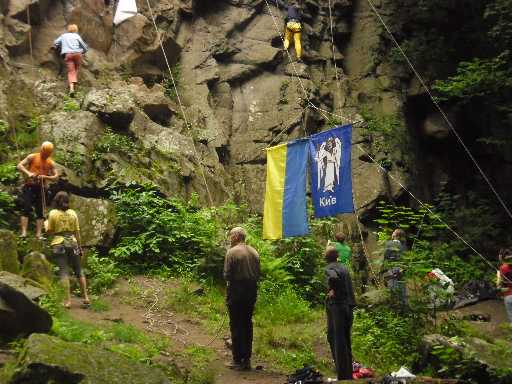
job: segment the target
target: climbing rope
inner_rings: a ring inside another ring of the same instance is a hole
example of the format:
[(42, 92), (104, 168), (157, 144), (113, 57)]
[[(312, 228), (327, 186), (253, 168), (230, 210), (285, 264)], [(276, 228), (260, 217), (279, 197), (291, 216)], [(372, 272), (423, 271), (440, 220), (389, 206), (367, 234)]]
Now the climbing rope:
[[(180, 108), (182, 114), (188, 131), (189, 131), (191, 137), (193, 137), (191, 130), (191, 125), (188, 120), (184, 107), (182, 103), (171, 67), (168, 58), (167, 54), (165, 50), (161, 36), (157, 26), (153, 11), (149, 0), (146, 0), (147, 5), (149, 10), (152, 22), (156, 32), (159, 43), (171, 80), (173, 86), (175, 91)], [(213, 201), (206, 177), (204, 169), (204, 165), (202, 162), (195, 144), (194, 140), (192, 139), (193, 148), (200, 170), (201, 175), (206, 189), (209, 200), (211, 206), (213, 206)]]
[(33, 52), (32, 35), (32, 29), (30, 11), (30, 6), (27, 6), (26, 10), (27, 18), (27, 22), (30, 28), (29, 27), (28, 36), (29, 47), (31, 62), (31, 64), (33, 68), (35, 67), (34, 62)]
[(358, 208), (355, 195), (353, 192), (354, 214), (356, 217), (356, 221), (363, 251), (370, 273), (373, 277), (373, 281), (374, 281), (377, 288), (381, 288), (381, 284), (382, 285), (377, 273), (375, 271), (365, 243), (363, 233), (361, 226), (360, 218), (357, 212)]
[[(428, 93), (433, 102), (441, 113), (450, 127), (457, 137), (493, 191), (511, 218), (512, 216), (505, 204), (490, 182), (489, 180), (472, 155), (458, 134), (449, 120), (446, 114), (442, 109), (434, 97), (421, 76), (400, 46), (389, 28), (373, 4), (372, 0), (368, 0), (370, 5), (398, 48), (421, 83)], [(423, 207), (427, 210), (422, 220), (418, 234), (419, 235), (423, 221), (427, 212), (433, 215), (439, 221), (446, 226), (446, 228), (460, 240), (494, 270), (499, 271), (494, 264), (493, 264), (479, 252), (447, 223), (443, 221), (441, 217), (433, 212), (427, 205), (420, 200), (397, 179), (377, 162), (373, 157), (362, 148), (360, 144), (357, 144), (358, 149), (364, 153), (375, 165), (395, 182)], [(331, 38), (334, 65), (336, 66), (333, 28), (333, 24), (331, 0), (328, 1), (329, 7)], [(338, 75), (336, 78), (341, 91), (341, 86)]]
[(447, 229), (470, 249), (495, 271), (499, 271), (499, 269), (491, 262), (478, 251), (456, 231), (426, 204), (418, 198), (407, 188), (394, 176), (390, 173), (380, 164), (368, 153), (358, 144), (357, 146), (360, 151), (364, 154), (371, 160), (373, 164), (377, 166), (381, 171), (385, 173), (396, 183), (414, 199), (414, 200), (437, 220), (444, 225), (446, 229)]
[[(308, 105), (313, 109), (317, 110), (326, 120), (329, 120), (328, 115), (339, 118), (343, 121), (347, 122), (352, 120), (351, 118), (347, 118), (340, 114), (333, 113), (319, 107), (313, 103), (309, 97), (306, 89), (299, 74), (295, 64), (290, 53), (285, 47), (285, 40), (283, 34), (281, 33), (277, 22), (268, 0), (265, 0), (266, 5), (269, 12), (272, 18), (274, 27), (279, 36), (281, 40), (285, 51), (287, 55), (293, 71), (292, 75), (296, 78), (301, 88)], [(364, 123), (364, 120), (360, 120), (352, 123), (354, 125)], [(276, 5), (277, 9), (280, 9), (278, 4), (276, 0)]]
[(510, 218), (512, 219), (512, 213), (483, 170), (478, 163), (476, 159), (468, 148), (442, 108), (432, 93), (430, 89), (426, 84), (423, 78), (419, 73), (396, 39), (394, 35), (376, 8), (372, 0), (367, 0), (370, 6), (389, 35), (391, 39), (398, 49), (421, 84), (429, 96), (432, 102), (442, 116), (446, 123), (478, 170)]

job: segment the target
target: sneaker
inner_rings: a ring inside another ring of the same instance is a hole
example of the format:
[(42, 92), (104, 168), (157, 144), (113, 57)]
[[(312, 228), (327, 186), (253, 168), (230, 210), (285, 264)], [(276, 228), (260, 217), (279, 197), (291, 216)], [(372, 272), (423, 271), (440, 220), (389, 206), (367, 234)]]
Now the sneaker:
[(245, 360), (239, 365), (239, 369), (238, 367), (237, 370), (246, 371), (250, 371), (251, 369), (251, 364), (250, 360)]
[(239, 370), (240, 370), (242, 366), (240, 362), (232, 361), (230, 362), (225, 364), (226, 367), (230, 369)]

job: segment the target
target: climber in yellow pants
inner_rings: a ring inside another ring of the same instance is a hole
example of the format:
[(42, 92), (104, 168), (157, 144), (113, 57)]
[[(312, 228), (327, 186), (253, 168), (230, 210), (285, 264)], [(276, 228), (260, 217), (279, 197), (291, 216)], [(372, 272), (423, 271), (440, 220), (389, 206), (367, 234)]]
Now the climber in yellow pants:
[(298, 2), (294, 1), (288, 5), (281, 0), (276, 0), (279, 6), (287, 8), (287, 15), (285, 20), (286, 22), (284, 43), (285, 49), (288, 49), (293, 38), (294, 41), (296, 54), (298, 61), (301, 61), (302, 53), (302, 44), (301, 40), (302, 36), (302, 32), (301, 11), (300, 13)]

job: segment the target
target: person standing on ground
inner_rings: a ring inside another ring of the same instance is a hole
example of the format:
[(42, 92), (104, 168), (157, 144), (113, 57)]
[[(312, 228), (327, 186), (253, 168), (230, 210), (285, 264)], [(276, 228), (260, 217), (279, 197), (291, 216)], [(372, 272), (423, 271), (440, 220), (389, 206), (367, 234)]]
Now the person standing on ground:
[(505, 307), (507, 312), (508, 318), (510, 323), (512, 323), (512, 249), (502, 249), (499, 253), (499, 259), (501, 264), (499, 270), (497, 274), (497, 283), (498, 289), (500, 289), (504, 298)]
[(55, 209), (50, 210), (47, 226), (47, 232), (54, 235), (51, 244), (53, 254), (59, 269), (59, 275), (66, 294), (65, 307), (70, 308), (71, 304), (71, 300), (69, 278), (69, 267), (71, 267), (76, 276), (79, 280), (80, 286), (84, 301), (84, 305), (89, 305), (90, 301), (87, 292), (87, 286), (86, 279), (81, 268), (81, 259), (83, 255), (80, 245), (80, 230), (77, 213), (69, 207), (69, 196), (66, 192), (62, 191), (56, 194), (55, 199)]
[(298, 1), (293, 1), (286, 3), (282, 0), (276, 0), (276, 1), (280, 7), (287, 8), (287, 15), (285, 19), (284, 47), (287, 51), (293, 38), (294, 41), (297, 61), (302, 62), (302, 17)]
[(67, 28), (68, 32), (61, 35), (54, 42), (54, 46), (64, 59), (67, 68), (68, 76), (69, 91), (71, 96), (74, 96), (75, 87), (78, 81), (78, 72), (81, 65), (82, 55), (86, 53), (89, 48), (78, 33), (78, 26), (75, 24), (70, 24)]
[(327, 265), (325, 269), (326, 283), (328, 290), (325, 304), (327, 317), (327, 338), (335, 364), (338, 380), (352, 380), (352, 374), (351, 330), (353, 321), (353, 309), (356, 303), (351, 278), (347, 268), (337, 261), (339, 254), (335, 247), (329, 246), (325, 252), (325, 258)]
[(22, 189), (21, 197), (22, 207), (22, 215), (20, 219), (21, 237), (26, 237), (29, 220), (30, 215), (35, 207), (36, 217), (36, 238), (41, 239), (44, 216), (44, 207), (46, 203), (47, 190), (49, 181), (54, 181), (58, 179), (58, 174), (55, 168), (54, 162), (51, 158), (54, 148), (51, 142), (45, 141), (41, 147), (40, 152), (30, 154), (17, 165), (17, 169), (27, 178)]
[(253, 337), (253, 327), (252, 318), (257, 297), (257, 287), (260, 276), (260, 261), (258, 252), (253, 248), (245, 243), (246, 235), (244, 229), (240, 227), (236, 227), (230, 231), (229, 236), (231, 247), (226, 253), (224, 265), (224, 277), (227, 283), (227, 295), (226, 300), (229, 313), (232, 344), (232, 352), (233, 362), (227, 365), (231, 368), (239, 370), (251, 370), (251, 364), (252, 347)]
[(331, 243), (337, 250), (340, 257), (339, 259), (340, 263), (344, 265), (348, 269), (350, 270), (351, 261), (352, 257), (352, 250), (350, 246), (346, 242), (346, 236), (342, 232), (338, 232), (335, 236), (336, 242)]
[(407, 293), (405, 281), (403, 279), (403, 271), (400, 266), (400, 262), (402, 255), (407, 249), (405, 242), (405, 232), (401, 229), (395, 229), (392, 234), (391, 240), (387, 241), (385, 245), (383, 269), (387, 287), (390, 289), (392, 295), (398, 299), (400, 305), (404, 310), (407, 303)]

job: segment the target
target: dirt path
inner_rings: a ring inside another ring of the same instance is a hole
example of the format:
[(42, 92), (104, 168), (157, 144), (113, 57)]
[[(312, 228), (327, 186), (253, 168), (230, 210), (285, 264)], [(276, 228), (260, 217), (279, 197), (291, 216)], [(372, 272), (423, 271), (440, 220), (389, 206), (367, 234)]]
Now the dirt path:
[[(163, 299), (161, 295), (163, 288), (169, 288), (163, 282), (145, 277), (136, 277), (131, 285), (125, 280), (121, 281), (114, 290), (101, 297), (109, 306), (108, 310), (101, 312), (80, 308), (80, 300), (75, 298), (70, 313), (74, 318), (85, 322), (111, 324), (115, 322), (122, 322), (133, 326), (141, 330), (169, 338), (173, 352), (178, 352), (188, 347), (194, 346), (203, 346), (213, 351), (215, 356), (211, 366), (215, 373), (215, 382), (225, 384), (242, 384), (247, 383), (270, 384), (283, 384), (286, 380), (284, 375), (263, 370), (255, 370), (248, 372), (238, 372), (225, 367), (225, 363), (230, 361), (231, 355), (230, 350), (226, 347), (224, 339), (229, 333), (229, 326), (226, 320), (217, 338), (206, 331), (200, 324), (199, 320), (182, 314), (159, 309), (159, 303)], [(134, 287), (140, 287), (139, 300), (130, 290)], [(257, 366), (260, 362), (254, 361), (252, 366)]]

